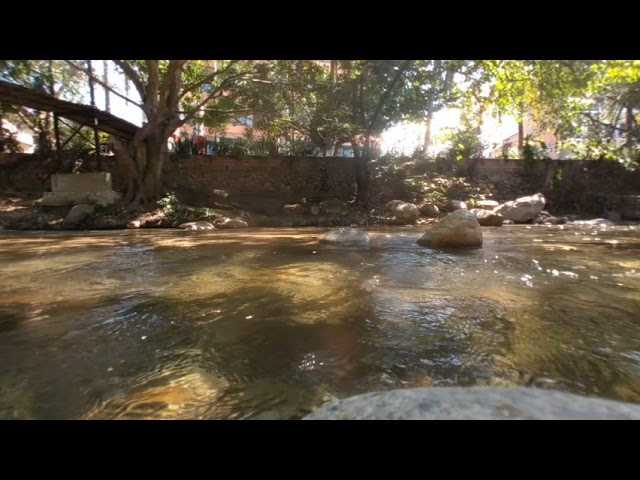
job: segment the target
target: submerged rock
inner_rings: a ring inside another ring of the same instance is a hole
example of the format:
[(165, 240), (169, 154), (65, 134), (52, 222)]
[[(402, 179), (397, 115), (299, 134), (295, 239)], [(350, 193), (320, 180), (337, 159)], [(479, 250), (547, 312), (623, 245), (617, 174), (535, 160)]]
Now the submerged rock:
[(365, 232), (356, 228), (344, 227), (329, 231), (319, 237), (319, 242), (322, 243), (342, 245), (361, 246), (368, 246), (370, 242), (370, 236)]
[(414, 223), (420, 216), (420, 213), (417, 207), (412, 203), (402, 201), (398, 200), (392, 200), (386, 204), (385, 209), (393, 215), (402, 222)]
[(533, 195), (519, 198), (514, 201), (507, 202), (499, 207), (494, 208), (493, 212), (501, 215), (506, 219), (512, 220), (517, 223), (525, 223), (535, 218), (544, 208), (546, 201), (541, 192)]
[(460, 209), (448, 215), (440, 222), (433, 227), (428, 231), (417, 241), (418, 245), (429, 247), (453, 247), (482, 246), (483, 240), (482, 229), (478, 221), (473, 213), (467, 210)]
[(303, 419), (308, 420), (483, 420), (528, 419), (551, 420), (568, 419), (640, 419), (640, 405), (580, 396), (563, 392), (528, 388), (434, 387), (397, 390), (365, 394), (326, 404), (318, 410)]
[(177, 227), (181, 229), (192, 230), (213, 230), (215, 227), (211, 223), (204, 221), (197, 221), (193, 222), (183, 223)]

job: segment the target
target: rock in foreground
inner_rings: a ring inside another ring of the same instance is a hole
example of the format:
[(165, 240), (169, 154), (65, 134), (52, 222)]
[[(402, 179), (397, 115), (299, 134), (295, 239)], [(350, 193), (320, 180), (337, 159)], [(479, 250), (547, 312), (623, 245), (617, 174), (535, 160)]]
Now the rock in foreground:
[(509, 419), (528, 420), (629, 419), (640, 419), (640, 406), (613, 401), (580, 396), (564, 392), (525, 388), (436, 387), (398, 390), (365, 394), (326, 404), (314, 413), (303, 419), (308, 420), (504, 420)]
[(481, 246), (483, 241), (482, 229), (474, 214), (468, 210), (460, 209), (448, 215), (440, 222), (433, 227), (428, 231), (417, 241), (418, 245), (429, 247), (458, 247)]
[(368, 246), (370, 242), (370, 236), (364, 231), (354, 228), (345, 227), (332, 230), (320, 236), (319, 241), (320, 243), (324, 243), (337, 245), (358, 246)]

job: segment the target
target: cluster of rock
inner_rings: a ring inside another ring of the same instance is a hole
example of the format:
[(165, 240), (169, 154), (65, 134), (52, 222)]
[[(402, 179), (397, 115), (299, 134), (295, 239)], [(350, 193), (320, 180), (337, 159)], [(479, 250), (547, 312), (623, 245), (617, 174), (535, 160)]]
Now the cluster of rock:
[(202, 230), (225, 229), (229, 229), (248, 228), (248, 224), (244, 220), (225, 218), (214, 221), (214, 224), (206, 221), (200, 221), (190, 222), (184, 223), (178, 226), (179, 229), (192, 230)]

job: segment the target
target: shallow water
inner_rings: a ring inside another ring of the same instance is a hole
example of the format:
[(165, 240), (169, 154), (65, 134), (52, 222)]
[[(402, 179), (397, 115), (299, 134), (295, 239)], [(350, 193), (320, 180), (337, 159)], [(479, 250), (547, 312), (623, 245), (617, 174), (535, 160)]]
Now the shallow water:
[(636, 226), (601, 228), (545, 226), (484, 228), (484, 248), (438, 251), (415, 245), (422, 228), (373, 229), (371, 248), (363, 250), (317, 244), (316, 237), (327, 229), (295, 229), (194, 232), (162, 230), (60, 233), (0, 233), (0, 418), (167, 418), (299, 418), (328, 400), (376, 390), (431, 385), (525, 385), (640, 403), (640, 229)]

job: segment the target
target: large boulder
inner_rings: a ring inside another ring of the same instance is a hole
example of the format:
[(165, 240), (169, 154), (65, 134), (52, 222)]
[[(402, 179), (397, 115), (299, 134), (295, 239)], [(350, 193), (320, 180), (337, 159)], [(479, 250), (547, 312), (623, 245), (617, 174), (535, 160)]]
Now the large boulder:
[(501, 215), (506, 219), (512, 220), (517, 223), (525, 223), (535, 218), (543, 209), (546, 202), (544, 196), (540, 193), (538, 193), (533, 195), (519, 198), (514, 201), (507, 202), (504, 204), (494, 208), (493, 212)]
[(417, 242), (418, 245), (429, 247), (457, 247), (482, 246), (483, 240), (482, 229), (474, 214), (468, 210), (464, 210), (460, 209), (448, 215), (441, 221), (424, 234)]
[(210, 223), (206, 221), (197, 221), (193, 222), (183, 223), (177, 227), (181, 229), (192, 230), (212, 230), (216, 227)]
[(449, 200), (441, 209), (447, 212), (453, 212), (461, 209), (465, 210), (469, 209), (464, 201), (456, 200)]
[(444, 387), (433, 387), (396, 390), (370, 393), (326, 404), (303, 419), (308, 420), (487, 420), (528, 420), (629, 419), (640, 420), (640, 405), (587, 397), (552, 390), (526, 388)]
[(215, 227), (222, 229), (229, 229), (248, 228), (248, 223), (242, 220), (226, 218), (216, 223)]
[(72, 207), (68, 213), (63, 221), (62, 226), (64, 228), (72, 228), (76, 227), (86, 220), (94, 211), (94, 205), (80, 204)]
[(420, 217), (420, 213), (417, 207), (412, 203), (402, 201), (398, 200), (392, 200), (386, 204), (385, 209), (399, 220), (403, 222), (413, 223)]
[(343, 227), (328, 231), (319, 237), (319, 242), (328, 244), (352, 246), (368, 246), (370, 242), (370, 236), (365, 232), (359, 229), (347, 227)]
[(424, 216), (431, 218), (435, 218), (439, 216), (440, 212), (440, 211), (436, 205), (432, 204), (423, 204), (419, 209), (420, 213)]
[(471, 211), (475, 216), (481, 226), (493, 226), (497, 227), (502, 226), (504, 219), (501, 214), (497, 214), (492, 211), (481, 209), (473, 209), (469, 211)]

